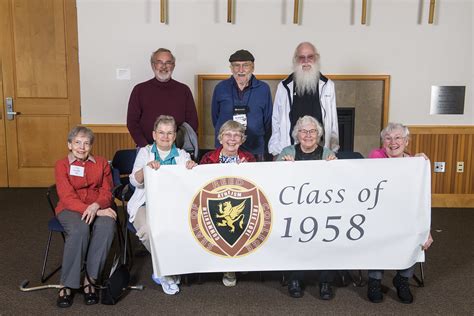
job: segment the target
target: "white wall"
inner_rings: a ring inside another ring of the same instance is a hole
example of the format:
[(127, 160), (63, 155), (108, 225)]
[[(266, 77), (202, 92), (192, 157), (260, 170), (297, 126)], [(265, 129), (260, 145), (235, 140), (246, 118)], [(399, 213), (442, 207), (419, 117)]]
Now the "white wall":
[[(414, 125), (474, 125), (474, 108), (472, 90), (474, 79), (473, 53), (474, 7), (472, 0), (437, 0), (435, 25), (427, 25), (429, 0), (399, 0), (369, 1), (368, 26), (360, 25), (360, 0), (302, 0), (301, 25), (293, 25), (293, 0), (236, 0), (235, 24), (226, 23), (227, 0), (169, 0), (169, 24), (160, 24), (160, 0), (76, 0), (78, 12), (79, 52), (81, 83), (82, 122), (88, 124), (125, 124), (129, 94), (135, 84), (153, 78), (149, 62), (150, 53), (159, 47), (171, 48), (178, 60), (173, 77), (189, 85), (197, 100), (196, 73), (229, 73), (228, 56), (240, 47), (250, 50), (256, 58), (256, 74), (274, 74), (289, 73), (294, 48), (300, 41), (311, 41), (319, 48), (322, 58), (322, 72), (329, 74), (389, 74), (391, 78), (390, 109), (389, 120)], [(465, 115), (429, 115), (431, 85), (466, 85)], [(115, 68), (131, 68), (131, 80), (115, 80)]]

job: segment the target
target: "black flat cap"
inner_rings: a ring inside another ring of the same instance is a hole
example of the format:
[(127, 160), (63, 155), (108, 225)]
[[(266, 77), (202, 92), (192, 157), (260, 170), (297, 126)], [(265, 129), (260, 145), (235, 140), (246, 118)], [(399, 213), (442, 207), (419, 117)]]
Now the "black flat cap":
[(249, 61), (254, 62), (255, 58), (254, 57), (249, 51), (242, 49), (241, 49), (232, 54), (229, 59), (229, 62), (244, 61)]

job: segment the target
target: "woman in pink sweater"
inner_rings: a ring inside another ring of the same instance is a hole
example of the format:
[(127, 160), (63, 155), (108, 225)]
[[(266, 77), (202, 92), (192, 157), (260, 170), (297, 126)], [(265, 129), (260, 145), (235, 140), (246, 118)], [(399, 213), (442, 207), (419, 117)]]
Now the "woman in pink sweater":
[[(381, 132), (382, 148), (372, 150), (367, 158), (397, 158), (412, 157), (407, 151), (407, 147), (409, 139), (409, 131), (407, 127), (399, 123), (389, 123)], [(415, 265), (406, 269), (397, 271), (397, 273), (393, 280), (393, 284), (396, 288), (398, 297), (402, 303), (409, 304), (413, 302), (413, 297), (409, 287), (408, 280), (413, 277)], [(383, 295), (381, 287), (381, 282), (383, 275), (383, 270), (369, 270), (368, 273), (369, 278), (368, 285), (368, 297), (371, 302), (376, 303), (380, 303), (383, 299)], [(423, 250), (428, 249), (433, 241), (431, 233), (423, 246)], [(423, 157), (428, 160), (428, 157), (423, 153), (416, 153), (415, 157)]]

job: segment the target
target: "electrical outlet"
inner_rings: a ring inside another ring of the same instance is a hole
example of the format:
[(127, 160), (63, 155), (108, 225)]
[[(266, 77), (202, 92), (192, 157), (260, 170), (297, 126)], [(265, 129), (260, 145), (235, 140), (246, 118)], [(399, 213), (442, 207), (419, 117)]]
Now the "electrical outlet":
[(445, 162), (434, 162), (434, 172), (440, 173), (444, 173), (445, 171)]
[(456, 171), (459, 173), (463, 173), (464, 171), (464, 162), (460, 161), (458, 161), (456, 167)]

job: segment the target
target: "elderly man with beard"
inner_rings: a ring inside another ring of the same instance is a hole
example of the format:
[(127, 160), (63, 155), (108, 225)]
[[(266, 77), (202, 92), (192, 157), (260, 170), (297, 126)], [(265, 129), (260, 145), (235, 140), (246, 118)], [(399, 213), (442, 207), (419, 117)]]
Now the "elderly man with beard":
[(220, 144), (218, 138), (219, 131), (221, 127), (226, 121), (231, 120), (239, 122), (247, 129), (245, 130), (246, 140), (242, 147), (254, 155), (257, 161), (263, 161), (267, 146), (268, 140), (271, 134), (272, 100), (270, 89), (266, 83), (256, 79), (253, 74), (254, 68), (254, 57), (248, 50), (239, 50), (230, 56), (229, 60), (232, 73), (231, 77), (220, 82), (214, 90), (212, 101), (212, 120), (215, 130), (215, 143), (216, 149)]
[(334, 83), (329, 79), (320, 73), (320, 56), (314, 45), (308, 42), (303, 42), (298, 45), (295, 51), (293, 59), (293, 73), (278, 85), (274, 103), (272, 119), (272, 135), (269, 142), (269, 152), (275, 156), (279, 154), (283, 148), (293, 144), (291, 136), (294, 127), (299, 118), (308, 115), (317, 119), (323, 126), (323, 132), (321, 145), (335, 152), (339, 149), (338, 124)]
[(160, 48), (152, 53), (150, 61), (155, 77), (147, 81), (141, 83), (135, 86), (131, 94), (128, 107), (127, 120), (127, 126), (132, 137), (138, 147), (143, 147), (154, 142), (152, 136), (154, 123), (158, 116), (163, 115), (168, 115), (174, 117), (178, 126), (185, 122), (188, 123), (196, 132), (198, 127), (198, 122), (197, 113), (193, 97), (191, 91), (188, 86), (172, 79), (172, 74), (175, 67), (175, 58), (169, 49), (164, 48)]
[[(272, 122), (272, 135), (269, 142), (269, 152), (273, 155), (279, 155), (284, 148), (294, 144), (293, 134), (295, 126), (299, 119), (305, 116), (310, 116), (316, 119), (322, 126), (322, 133), (319, 145), (336, 153), (339, 148), (338, 125), (334, 83), (329, 79), (320, 73), (320, 56), (314, 45), (308, 42), (302, 42), (296, 48), (293, 59), (293, 73), (278, 85), (273, 109)], [(335, 271), (320, 271), (319, 279), (320, 299), (329, 300), (335, 296), (331, 286), (335, 275)], [(288, 284), (288, 290), (291, 297), (298, 298), (303, 296), (304, 292), (303, 282), (304, 273), (300, 271), (291, 274)]]

